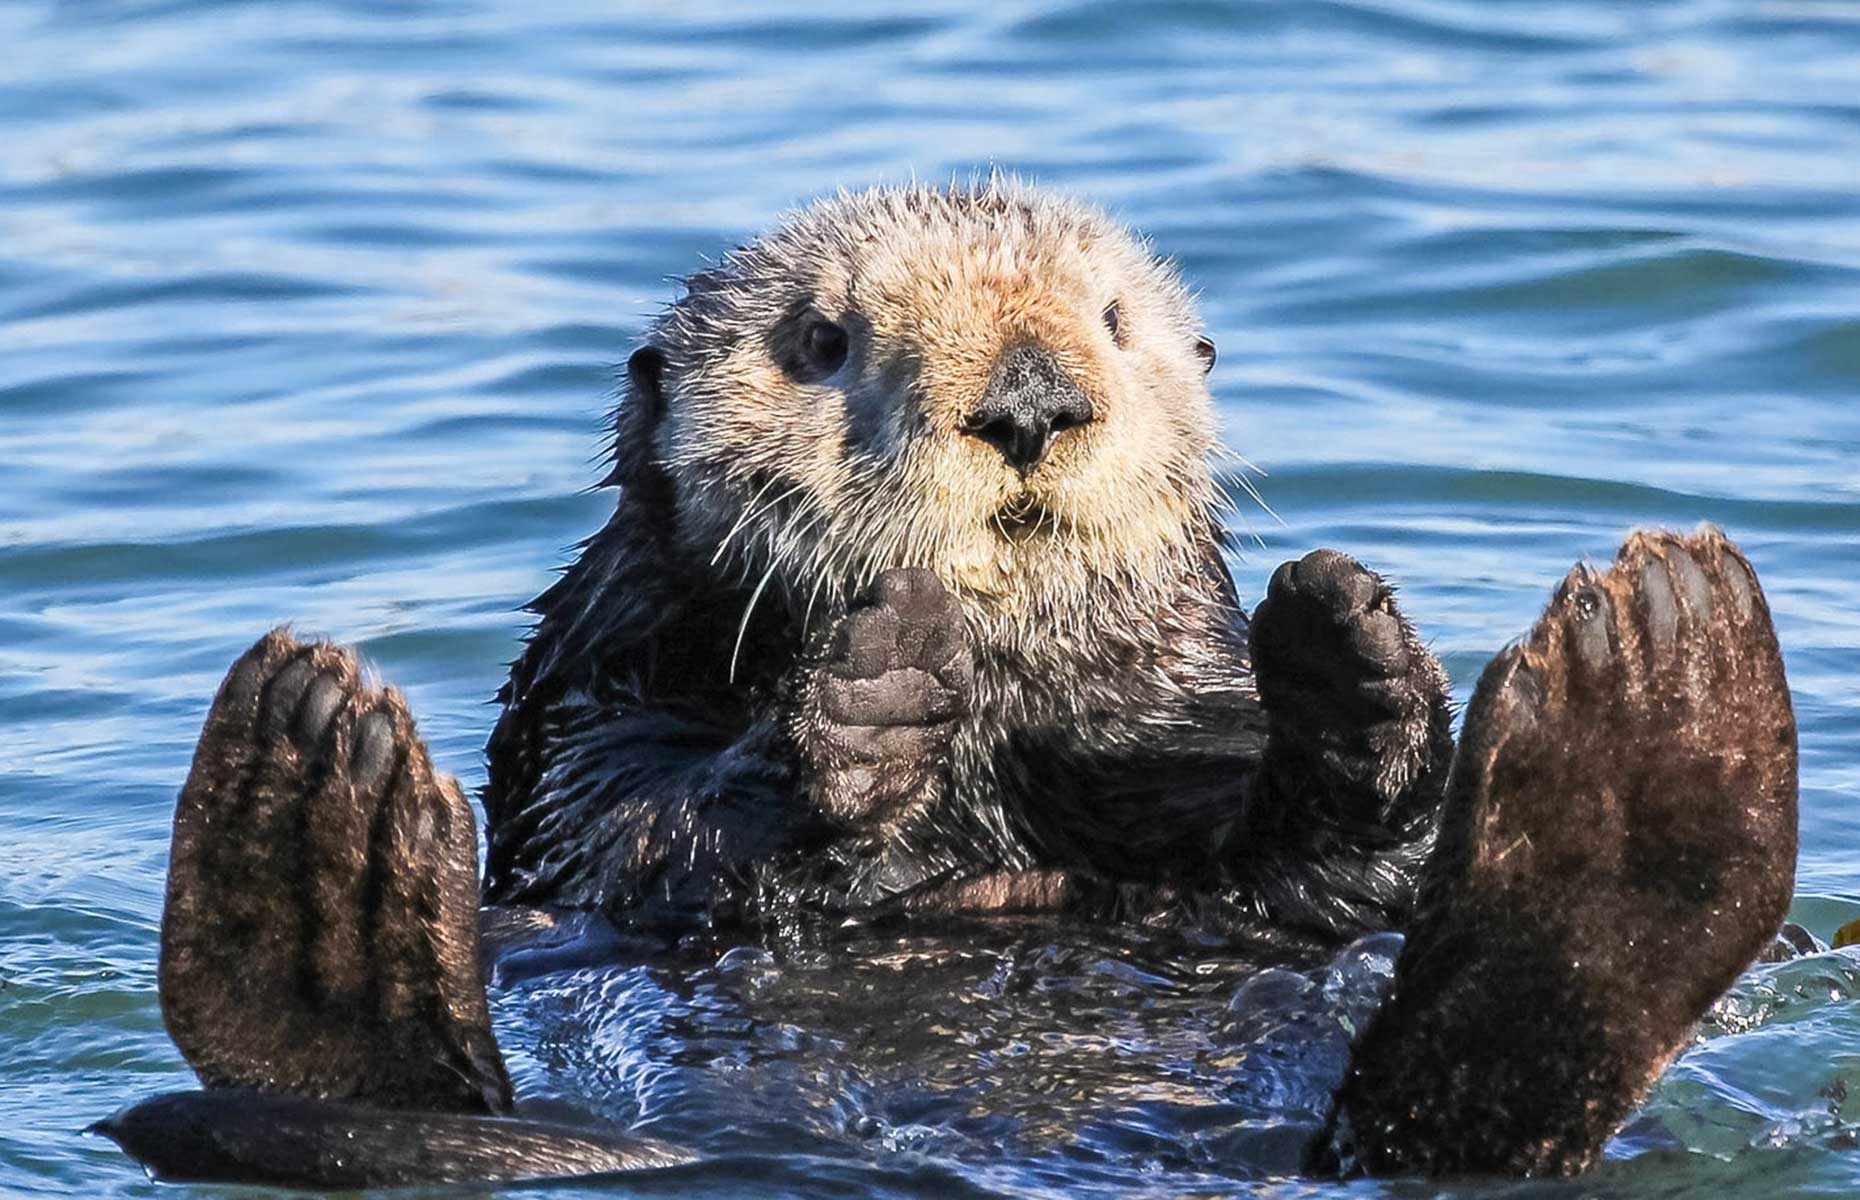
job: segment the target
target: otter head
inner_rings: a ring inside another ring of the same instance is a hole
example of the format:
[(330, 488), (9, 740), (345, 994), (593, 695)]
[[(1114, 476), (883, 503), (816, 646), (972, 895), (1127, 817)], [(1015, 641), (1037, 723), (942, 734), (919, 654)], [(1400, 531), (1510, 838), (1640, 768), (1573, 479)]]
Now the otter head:
[(930, 568), (976, 613), (1062, 619), (1103, 592), (1130, 599), (1179, 582), (1210, 536), (1216, 493), (1206, 460), (1215, 440), (1204, 377), (1214, 355), (1177, 276), (1125, 230), (1096, 211), (998, 179), (970, 189), (886, 188), (824, 200), (694, 278), (630, 364), (631, 393), (622, 423), (622, 455), (644, 451), (672, 488), (679, 543), (734, 578), (775, 584), (790, 596), (847, 598), (888, 567)]

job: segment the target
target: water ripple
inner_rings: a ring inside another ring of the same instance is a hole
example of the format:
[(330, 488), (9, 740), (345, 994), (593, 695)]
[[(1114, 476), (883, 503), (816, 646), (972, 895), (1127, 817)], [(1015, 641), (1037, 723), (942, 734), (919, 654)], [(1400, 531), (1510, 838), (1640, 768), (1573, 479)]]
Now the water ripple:
[[(1758, 564), (1783, 638), (1803, 741), (1802, 919), (1823, 936), (1860, 914), (1860, 554), (1860, 197), (1859, 12), (1811, 0), (1495, 3), (1449, 0), (916, 1), (842, 10), (730, 0), (658, 6), (246, 0), (0, 5), (0, 472), (0, 1021), (11, 1122), (0, 1138), (0, 1175), (17, 1191), (148, 1194), (121, 1156), (73, 1132), (130, 1096), (187, 1078), (158, 1025), (151, 974), (170, 806), (219, 671), (262, 630), (283, 619), (357, 643), (409, 693), (440, 762), (477, 783), (489, 697), (522, 631), (517, 609), (605, 514), (594, 483), (619, 362), (678, 277), (813, 194), (881, 179), (962, 177), (999, 163), (1099, 201), (1153, 235), (1196, 287), (1222, 355), (1213, 379), (1227, 443), (1254, 463), (1272, 515), (1236, 497), (1236, 583), (1250, 601), (1282, 558), (1333, 543), (1390, 574), (1462, 692), (1574, 560), (1605, 559), (1633, 525), (1722, 523)], [(1324, 1042), (1273, 1037), (1331, 1009), (1232, 1009), (1249, 968), (1208, 949), (1051, 932), (998, 944), (864, 944), (837, 960), (794, 955), (557, 975), (511, 987), (497, 1017), (527, 1093), (579, 1103), (711, 1150), (713, 1159), (640, 1184), (642, 1192), (793, 1196), (1337, 1194), (1284, 1178), (1322, 1100)], [(1853, 1194), (1852, 965), (1839, 953), (1752, 975), (1733, 996), (1743, 1016), (1683, 1059), (1584, 1195)], [(1452, 1196), (1569, 1195), (1563, 1185), (1465, 1183)], [(1265, 979), (1297, 1002), (1321, 979)], [(1438, 1194), (1394, 1183), (1361, 1194)]]

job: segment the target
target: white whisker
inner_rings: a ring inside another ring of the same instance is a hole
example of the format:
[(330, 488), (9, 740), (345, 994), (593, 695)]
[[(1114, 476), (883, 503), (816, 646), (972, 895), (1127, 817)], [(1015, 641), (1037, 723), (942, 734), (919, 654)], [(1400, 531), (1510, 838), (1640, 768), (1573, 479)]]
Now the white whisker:
[(754, 504), (775, 480), (771, 479), (770, 484), (765, 484), (755, 495), (731, 529), (719, 543), (711, 561), (714, 566), (722, 557), (731, 540), (742, 530), (747, 527), (753, 517), (769, 512), (784, 501), (801, 491), (804, 485), (798, 484), (771, 500), (758, 512)]
[(780, 563), (778, 559), (771, 562), (745, 608), (745, 612), (737, 635), (728, 672), (727, 681), (734, 684), (738, 660), (749, 622), (755, 607)]

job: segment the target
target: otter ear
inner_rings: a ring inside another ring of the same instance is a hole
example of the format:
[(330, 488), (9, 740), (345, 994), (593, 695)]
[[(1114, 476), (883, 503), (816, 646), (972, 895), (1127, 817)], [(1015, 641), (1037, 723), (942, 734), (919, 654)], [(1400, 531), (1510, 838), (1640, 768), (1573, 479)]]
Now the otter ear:
[(627, 390), (615, 418), (614, 465), (607, 483), (623, 485), (639, 484), (649, 468), (654, 433), (665, 409), (662, 383), (666, 357), (658, 347), (647, 345), (636, 350), (627, 362)]
[(1205, 336), (1201, 336), (1196, 339), (1195, 350), (1204, 363), (1204, 373), (1210, 372), (1215, 364), (1217, 355), (1215, 343), (1209, 338)]

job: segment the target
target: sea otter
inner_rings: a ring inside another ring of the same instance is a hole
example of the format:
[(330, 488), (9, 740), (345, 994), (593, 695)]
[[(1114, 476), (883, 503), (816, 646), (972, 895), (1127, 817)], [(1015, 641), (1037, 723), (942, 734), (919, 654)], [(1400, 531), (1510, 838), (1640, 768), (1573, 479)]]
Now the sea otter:
[[(488, 746), (486, 912), (500, 939), (588, 910), (641, 935), (737, 937), (818, 914), (932, 920), (937, 914), (1058, 911), (1197, 926), (1297, 958), (1382, 928), (1408, 931), (1392, 995), (1361, 1040), (1312, 1170), (1572, 1172), (1587, 1166), (1708, 1005), (1774, 934), (1792, 892), (1795, 828), (1794, 726), (1766, 604), (1748, 563), (1719, 533), (1635, 535), (1610, 572), (1573, 571), (1534, 631), (1486, 670), (1454, 752), (1446, 679), (1378, 575), (1328, 549), (1281, 567), (1249, 619), (1226, 571), (1207, 374), (1215, 354), (1175, 273), (1125, 230), (1088, 208), (998, 178), (970, 188), (893, 187), (825, 200), (694, 277), (630, 359), (613, 444), (614, 515), (544, 596)], [(516, 1121), (481, 982), (473, 815), (454, 782), (434, 771), (399, 694), (367, 685), (348, 652), (274, 631), (235, 664), (215, 701), (177, 810), (159, 979), (167, 1027), (209, 1090), (144, 1101), (101, 1126), (162, 1175), (339, 1185), (563, 1174), (676, 1161), (677, 1150), (601, 1132)]]
[(501, 696), (505, 708), (489, 741), (487, 901), (600, 908), (623, 923), (685, 929), (764, 920), (780, 906), (1043, 907), (1093, 898), (1136, 914), (1194, 906), (1261, 935), (1326, 943), (1399, 922), (1409, 906), (1451, 747), (1445, 678), (1377, 579), (1339, 554), (1319, 554), (1281, 573), (1250, 631), (1221, 558), (1220, 498), (1208, 462), (1216, 441), (1205, 377), (1214, 353), (1177, 277), (1122, 229), (1084, 207), (1001, 184), (975, 191), (888, 189), (827, 201), (696, 277), (631, 358), (615, 444), (616, 513), (559, 583), (535, 603), (541, 620)]

